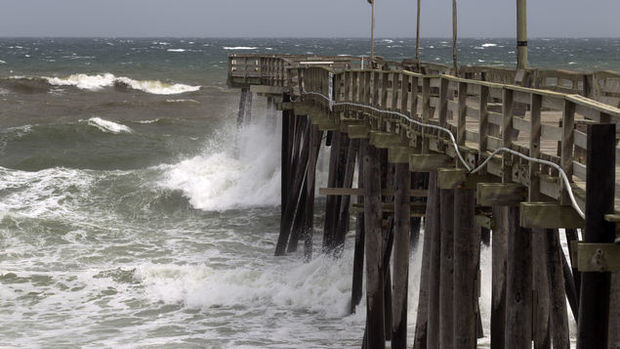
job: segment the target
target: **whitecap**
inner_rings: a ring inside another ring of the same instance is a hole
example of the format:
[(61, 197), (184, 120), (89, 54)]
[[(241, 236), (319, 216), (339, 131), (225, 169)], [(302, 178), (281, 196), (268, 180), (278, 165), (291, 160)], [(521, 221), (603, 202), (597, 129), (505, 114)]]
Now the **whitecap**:
[(382, 40), (383, 42), (388, 43), (392, 43), (395, 41), (390, 39), (389, 39), (386, 39)]
[(106, 87), (110, 87), (119, 82), (131, 88), (152, 94), (170, 95), (198, 91), (202, 87), (182, 84), (170, 84), (155, 80), (136, 80), (126, 77), (117, 77), (109, 73), (96, 75), (74, 74), (66, 78), (50, 77), (44, 77), (50, 84), (58, 86), (74, 86), (78, 88), (94, 91), (100, 90)]
[(236, 47), (223, 47), (224, 50), (255, 50), (258, 48), (256, 47), (252, 47), (238, 46)]
[(73, 74), (65, 78), (51, 77), (44, 77), (49, 83), (53, 85), (64, 86), (75, 86), (81, 89), (93, 90), (94, 91), (99, 90), (105, 87), (112, 86), (115, 80), (115, 75), (108, 73), (104, 74), (97, 75), (77, 74)]
[(143, 124), (151, 124), (159, 122), (160, 119), (158, 117), (157, 119), (145, 120), (141, 120), (135, 121), (136, 123)]
[(97, 128), (103, 132), (116, 134), (125, 133), (131, 133), (134, 131), (127, 126), (111, 121), (107, 120), (97, 117), (93, 117), (88, 120), (88, 126), (92, 126)]
[(485, 44), (480, 45), (485, 48), (490, 47), (494, 47), (498, 45), (494, 43), (483, 43)]
[(2, 60), (0, 60), (0, 64), (6, 64), (6, 61)]
[(174, 104), (186, 103), (193, 104), (200, 104), (200, 102), (196, 100), (192, 99), (166, 99), (165, 103)]
[(160, 81), (154, 80), (135, 80), (125, 77), (118, 77), (117, 81), (121, 82), (131, 87), (131, 88), (153, 94), (166, 95), (180, 94), (190, 92), (194, 92), (200, 90), (201, 86), (194, 86), (183, 84), (170, 84), (164, 83)]
[(186, 49), (167, 49), (167, 52), (186, 52)]

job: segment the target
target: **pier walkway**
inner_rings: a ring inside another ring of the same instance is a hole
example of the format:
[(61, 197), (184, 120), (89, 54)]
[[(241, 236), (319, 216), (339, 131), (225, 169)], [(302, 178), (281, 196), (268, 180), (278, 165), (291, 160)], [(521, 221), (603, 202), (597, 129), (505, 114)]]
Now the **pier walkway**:
[[(356, 234), (355, 258), (352, 279), (352, 312), (360, 302), (365, 264), (367, 328), (359, 343), (367, 348), (384, 348), (387, 339), (394, 348), (405, 348), (408, 340), (418, 348), (475, 348), (481, 330), (478, 300), (480, 292), (480, 242), (492, 245), (491, 348), (531, 348), (532, 341), (542, 348), (547, 341), (557, 348), (570, 348), (566, 298), (577, 322), (579, 347), (602, 348), (620, 327), (620, 304), (610, 304), (610, 293), (616, 292), (616, 282), (611, 281), (613, 272), (620, 270), (620, 245), (615, 244), (620, 206), (619, 184), (616, 180), (619, 167), (620, 74), (613, 72), (582, 73), (531, 69), (517, 71), (492, 67), (463, 67), (457, 72), (439, 64), (375, 60), (371, 66), (361, 58), (284, 55), (230, 55), (228, 84), (242, 90), (239, 124), (247, 117), (246, 103), (253, 94), (268, 96), (270, 104), (282, 111), (282, 221), (276, 256), (296, 251), (301, 241), (306, 259), (312, 256), (316, 161), (323, 137), (330, 148), (329, 186), (317, 192), (327, 196), (322, 251), (339, 255), (353, 214)], [(422, 267), (415, 333), (407, 333), (407, 286), (410, 249), (422, 249)], [(569, 244), (570, 255), (565, 256), (561, 246), (560, 228)], [(423, 241), (418, 241), (422, 216), (425, 224)], [(358, 186), (352, 182), (357, 168)]]

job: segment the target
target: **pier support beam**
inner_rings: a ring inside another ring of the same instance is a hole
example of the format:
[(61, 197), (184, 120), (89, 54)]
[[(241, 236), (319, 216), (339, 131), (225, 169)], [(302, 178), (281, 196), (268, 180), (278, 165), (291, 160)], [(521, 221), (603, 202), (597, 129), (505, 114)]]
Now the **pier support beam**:
[[(365, 240), (365, 235), (364, 212), (359, 212), (356, 217), (356, 231), (353, 268), (352, 285), (352, 290), (351, 313), (354, 313), (357, 306), (360, 302), (362, 297), (363, 283), (364, 252)], [(358, 188), (362, 188), (364, 181), (364, 167), (363, 160), (367, 145), (364, 143), (368, 140), (359, 140), (358, 163)], [(363, 195), (359, 195), (357, 200), (358, 204), (364, 204), (364, 199)]]
[(512, 206), (507, 208), (508, 214), (507, 224), (508, 244), (506, 294), (506, 312), (505, 349), (531, 349), (532, 337), (532, 245), (531, 230), (521, 228), (519, 220), (519, 207)]
[(554, 229), (545, 230), (543, 248), (545, 251), (545, 263), (547, 267), (548, 281), (548, 292), (550, 296), (551, 334), (553, 341), (553, 349), (570, 349), (570, 344), (566, 298), (565, 283), (562, 261), (564, 257), (559, 238), (559, 231)]
[[(436, 209), (433, 213), (433, 222), (431, 225), (431, 229), (428, 233), (431, 237), (429, 272), (428, 301), (428, 317), (427, 348), (432, 349), (439, 349), (440, 323), (440, 279), (441, 247), (441, 225), (440, 221), (441, 199), (440, 191), (438, 185), (438, 179), (436, 176), (435, 186), (436, 194), (434, 194), (437, 198)], [(437, 176), (436, 172), (431, 175)]]
[(463, 349), (476, 349), (477, 339), (476, 327), (478, 300), (477, 291), (479, 254), (480, 248), (480, 229), (475, 229), (474, 217), (475, 211), (474, 191), (470, 189), (456, 188), (454, 196), (454, 301), (454, 348)]
[(454, 296), (454, 189), (441, 189), (440, 192), (440, 228), (441, 232), (440, 247), (440, 272), (439, 276), (440, 280), (439, 309), (440, 322), (439, 327), (439, 348), (446, 349), (454, 348), (454, 319), (453, 314)]
[[(349, 230), (349, 220), (350, 222), (349, 212), (351, 196), (340, 196), (340, 204), (336, 224), (334, 243), (335, 251), (339, 256), (344, 248), (344, 246), (346, 235)], [(359, 139), (348, 140), (348, 146), (345, 165), (343, 170), (344, 172), (344, 176), (342, 186), (344, 188), (352, 188), (354, 174), (357, 155), (359, 147)]]
[[(615, 124), (599, 124), (595, 125), (588, 125), (587, 148), (586, 211), (586, 224), (584, 236), (584, 243), (613, 243), (615, 236), (615, 227), (613, 223), (605, 221), (604, 216), (614, 211), (615, 178), (615, 139), (616, 129)], [(607, 272), (581, 272), (581, 283), (578, 338), (577, 349), (602, 349), (607, 348), (608, 340), (608, 327), (610, 296), (610, 284), (611, 274)]]
[(392, 344), (391, 348), (396, 349), (407, 349), (407, 304), (409, 265), (410, 247), (410, 196), (411, 176), (408, 163), (398, 163), (393, 166), (395, 166), (395, 175), (394, 188), (395, 192), (394, 201), (394, 272), (393, 299), (393, 327)]
[[(414, 345), (414, 349), (421, 349), (432, 348), (427, 343), (431, 341), (429, 338), (430, 330), (429, 326), (430, 320), (430, 283), (438, 277), (431, 275), (432, 247), (432, 242), (433, 236), (438, 235), (439, 225), (439, 191), (437, 185), (437, 172), (430, 172), (428, 179), (428, 193), (426, 211), (422, 256), (418, 301), (418, 308), (417, 312)], [(434, 311), (439, 309), (431, 309)], [(434, 319), (438, 319), (435, 315)]]
[(379, 150), (363, 139), (361, 146), (365, 148), (363, 160), (364, 174), (364, 218), (365, 228), (366, 266), (367, 314), (367, 348), (378, 349), (385, 348), (384, 282), (382, 259), (383, 244), (381, 224), (382, 217), (381, 210), (381, 175)]
[(501, 349), (505, 347), (506, 313), (506, 275), (507, 241), (507, 216), (506, 207), (497, 206), (493, 208), (493, 213), (496, 223), (492, 233), (492, 297), (491, 320), (491, 347)]

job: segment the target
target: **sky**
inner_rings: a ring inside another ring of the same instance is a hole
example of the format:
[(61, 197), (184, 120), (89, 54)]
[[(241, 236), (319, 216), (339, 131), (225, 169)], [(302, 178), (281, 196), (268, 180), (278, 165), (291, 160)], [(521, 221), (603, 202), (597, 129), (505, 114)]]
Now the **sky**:
[[(0, 37), (22, 36), (47, 37), (294, 37), (369, 37), (370, 7), (365, 0), (317, 0), (311, 1), (289, 0), (41, 0), (0, 0)], [(620, 37), (620, 0), (530, 0), (528, 4), (528, 37)], [(516, 0), (459, 0), (459, 37), (515, 37)], [(376, 0), (376, 37), (415, 37), (416, 0)], [(451, 0), (422, 0), (421, 37), (451, 37)]]

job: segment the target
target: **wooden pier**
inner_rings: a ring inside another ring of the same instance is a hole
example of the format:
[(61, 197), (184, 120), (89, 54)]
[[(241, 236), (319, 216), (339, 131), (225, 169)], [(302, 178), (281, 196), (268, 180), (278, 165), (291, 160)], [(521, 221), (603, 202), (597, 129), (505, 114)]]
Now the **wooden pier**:
[[(488, 67), (461, 67), (458, 72), (444, 65), (413, 62), (388, 62), (377, 58), (371, 65), (359, 58), (282, 55), (230, 55), (229, 60), (229, 86), (243, 89), (239, 123), (250, 113), (243, 101), (256, 94), (265, 96), (282, 111), (282, 216), (276, 256), (296, 251), (301, 239), (306, 259), (312, 258), (317, 157), (323, 138), (330, 150), (328, 187), (317, 191), (327, 197), (321, 252), (340, 256), (348, 231), (355, 230), (355, 253), (352, 280), (352, 312), (361, 301), (364, 265), (367, 321), (365, 334), (360, 334), (360, 347), (383, 348), (389, 340), (392, 348), (406, 348), (408, 340), (417, 348), (475, 348), (482, 329), (479, 311), (481, 243), (490, 244), (485, 235), (491, 230), (492, 278), (491, 348), (550, 348), (569, 348), (568, 306), (578, 322), (578, 348), (606, 348), (620, 333), (620, 304), (610, 303), (610, 296), (620, 292), (614, 272), (620, 271), (620, 260), (619, 199), (617, 182), (620, 128), (620, 74), (613, 72), (582, 73), (531, 69), (517, 70)], [(411, 249), (423, 249), (419, 295), (415, 332), (407, 333), (408, 266)], [(566, 256), (560, 245), (562, 228), (571, 252)], [(424, 240), (418, 241), (422, 221), (424, 225)]]

